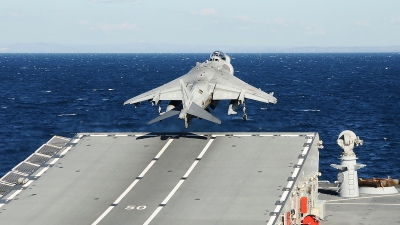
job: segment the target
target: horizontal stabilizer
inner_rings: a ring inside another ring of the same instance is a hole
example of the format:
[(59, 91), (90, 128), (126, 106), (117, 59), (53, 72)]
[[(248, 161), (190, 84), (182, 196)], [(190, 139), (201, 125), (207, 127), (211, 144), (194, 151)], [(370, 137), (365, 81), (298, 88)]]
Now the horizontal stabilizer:
[(158, 121), (160, 121), (173, 116), (179, 114), (182, 107), (177, 107), (177, 108), (170, 110), (148, 122), (148, 125), (154, 123)]
[(219, 124), (221, 124), (221, 121), (217, 118), (213, 116), (213, 115), (209, 113), (205, 110), (193, 102), (192, 103), (187, 113), (200, 118), (213, 122)]

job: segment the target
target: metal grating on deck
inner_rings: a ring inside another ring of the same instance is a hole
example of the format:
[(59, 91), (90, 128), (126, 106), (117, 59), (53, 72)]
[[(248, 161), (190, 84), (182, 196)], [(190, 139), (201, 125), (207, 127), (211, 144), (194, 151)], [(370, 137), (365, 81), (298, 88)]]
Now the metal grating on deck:
[(0, 196), (5, 194), (14, 188), (20, 178), (24, 178), (25, 181), (29, 179), (29, 175), (30, 175), (39, 169), (43, 164), (47, 162), (67, 144), (71, 139), (59, 136), (53, 136), (47, 143), (43, 145), (38, 149), (31, 155), (26, 159), (13, 168), (10, 172), (3, 176), (0, 180)]
[(71, 139), (69, 138), (67, 138), (59, 136), (53, 136), (53, 138), (48, 141), (47, 144), (61, 148), (65, 146)]
[(6, 175), (1, 178), (1, 181), (6, 182), (12, 184), (16, 184), (18, 183), (18, 179), (20, 178), (24, 178), (25, 180), (26, 176), (26, 175), (19, 174), (14, 172), (10, 172), (6, 174)]
[(34, 164), (39, 164), (39, 165), (46, 162), (52, 157), (49, 156), (41, 155), (34, 153), (36, 154), (32, 154), (26, 161)]
[(14, 171), (22, 173), (29, 174), (33, 173), (37, 169), (39, 168), (39, 165), (34, 164), (26, 162), (23, 162), (21, 163), (11, 170)]
[(4, 195), (6, 193), (14, 187), (16, 185), (11, 184), (7, 184), (2, 182), (0, 182), (0, 196)]
[(59, 151), (62, 147), (54, 146), (47, 144), (45, 144), (41, 146), (36, 152), (42, 154), (50, 156), (52, 156)]

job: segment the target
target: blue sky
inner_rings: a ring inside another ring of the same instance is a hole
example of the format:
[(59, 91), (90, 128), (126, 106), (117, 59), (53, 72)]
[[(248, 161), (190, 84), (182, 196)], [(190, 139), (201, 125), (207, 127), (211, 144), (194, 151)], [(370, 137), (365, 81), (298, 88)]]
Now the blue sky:
[(207, 52), (218, 46), (249, 52), (259, 49), (305, 48), (310, 47), (323, 48), (342, 47), (383, 47), (400, 46), (400, 2), (396, 0), (367, 1), (363, 0), (343, 1), (324, 1), (320, 0), (286, 1), (251, 0), (245, 1), (205, 0), (199, 1), (177, 0), (171, 1), (161, 0), (45, 0), (6, 0), (0, 2), (0, 52), (23, 51), (24, 47), (29, 51), (33, 51), (37, 48), (52, 46), (58, 51), (69, 51), (73, 49), (90, 50), (90, 47), (103, 48), (105, 52), (111, 52), (115, 49), (131, 48), (135, 52), (134, 46), (142, 46), (142, 48), (150, 48), (154, 51), (164, 52), (175, 48), (192, 52)]

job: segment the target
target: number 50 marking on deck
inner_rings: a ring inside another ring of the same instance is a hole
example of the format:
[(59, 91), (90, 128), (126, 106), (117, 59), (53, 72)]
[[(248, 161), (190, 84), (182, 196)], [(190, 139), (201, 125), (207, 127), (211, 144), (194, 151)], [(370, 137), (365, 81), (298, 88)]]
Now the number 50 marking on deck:
[(140, 205), (142, 206), (130, 205), (129, 205), (124, 209), (129, 210), (136, 210), (134, 209), (138, 210), (142, 210), (146, 209), (146, 206)]

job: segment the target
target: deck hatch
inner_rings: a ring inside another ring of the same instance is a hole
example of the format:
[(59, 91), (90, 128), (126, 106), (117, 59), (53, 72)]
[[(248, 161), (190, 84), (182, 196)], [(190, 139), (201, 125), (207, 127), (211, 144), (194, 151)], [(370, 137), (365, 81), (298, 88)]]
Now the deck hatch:
[(20, 173), (30, 174), (37, 170), (39, 167), (39, 165), (35, 165), (30, 163), (23, 162), (21, 163), (13, 169), (13, 171), (22, 172)]
[(10, 172), (7, 174), (3, 177), (2, 177), (1, 181), (2, 181), (13, 184), (17, 184), (19, 178), (26, 178), (26, 176), (24, 175), (13, 172)]
[(4, 195), (6, 193), (16, 185), (7, 184), (0, 182), (0, 196)]
[(36, 164), (40, 164), (39, 165), (43, 163), (44, 163), (49, 160), (50, 157), (40, 155), (36, 154), (31, 155), (26, 161), (29, 162)]
[(52, 156), (56, 153), (62, 148), (60, 147), (53, 146), (46, 144), (42, 145), (37, 151), (37, 153), (40, 153), (46, 155)]
[(66, 144), (72, 139), (63, 137), (57, 136), (53, 136), (53, 138), (47, 142), (47, 144), (55, 146), (60, 148), (66, 145)]

